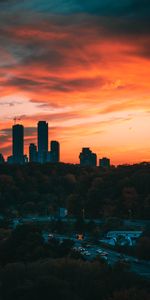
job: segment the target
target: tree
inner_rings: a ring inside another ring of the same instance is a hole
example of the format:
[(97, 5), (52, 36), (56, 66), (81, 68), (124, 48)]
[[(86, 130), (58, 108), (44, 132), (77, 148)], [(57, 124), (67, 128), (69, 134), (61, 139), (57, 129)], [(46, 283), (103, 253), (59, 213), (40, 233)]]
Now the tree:
[(150, 237), (148, 237), (144, 236), (146, 237), (141, 237), (138, 242), (137, 244), (136, 251), (138, 257), (142, 259), (145, 259), (150, 260)]
[(149, 300), (150, 295), (147, 291), (136, 289), (135, 288), (133, 289), (117, 291), (113, 294), (113, 297), (108, 300), (132, 300), (130, 299), (135, 300)]

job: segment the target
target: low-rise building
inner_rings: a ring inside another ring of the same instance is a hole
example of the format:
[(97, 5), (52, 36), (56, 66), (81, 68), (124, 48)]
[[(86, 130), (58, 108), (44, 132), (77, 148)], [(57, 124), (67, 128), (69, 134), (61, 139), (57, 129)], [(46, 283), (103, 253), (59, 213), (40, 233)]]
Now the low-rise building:
[(107, 238), (117, 238), (119, 236), (126, 237), (124, 238), (129, 237), (135, 239), (135, 238), (139, 238), (142, 234), (144, 232), (140, 231), (109, 231), (107, 234)]

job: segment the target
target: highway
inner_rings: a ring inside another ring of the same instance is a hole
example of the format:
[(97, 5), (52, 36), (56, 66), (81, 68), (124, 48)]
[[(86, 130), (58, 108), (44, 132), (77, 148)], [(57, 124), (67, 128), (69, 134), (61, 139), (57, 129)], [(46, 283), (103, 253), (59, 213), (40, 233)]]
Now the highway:
[[(21, 218), (21, 222), (25, 223), (26, 222), (49, 222), (55, 220), (60, 220), (60, 219), (64, 222), (69, 222), (73, 223), (76, 222), (77, 219), (73, 217), (67, 217), (63, 218), (59, 216), (54, 215), (42, 216), (29, 215)], [(126, 226), (143, 227), (150, 225), (150, 220), (122, 220), (124, 225)], [(93, 223), (94, 222), (97, 224), (104, 224), (105, 222), (105, 220), (103, 219), (92, 219)], [(13, 221), (15, 225), (16, 222), (16, 225), (19, 224), (19, 220), (18, 218), (14, 218)], [(91, 219), (86, 218), (84, 219), (85, 223), (91, 222)]]
[[(86, 247), (82, 246), (83, 242), (84, 241), (79, 241), (75, 238), (71, 238), (64, 235), (61, 235), (57, 234), (53, 236), (55, 237), (55, 238), (60, 240), (61, 241), (65, 239), (70, 239), (74, 241), (74, 247), (78, 248), (80, 250), (80, 248), (84, 247), (85, 251), (80, 251), (83, 255), (85, 259), (88, 260), (92, 261), (95, 257), (99, 255), (97, 251), (98, 250), (102, 250), (102, 251), (107, 253), (107, 263), (111, 265), (113, 265), (122, 259), (122, 255), (123, 256), (123, 260), (129, 263), (130, 269), (133, 272), (137, 273), (137, 274), (146, 278), (150, 279), (150, 261), (147, 261), (139, 260), (134, 257), (126, 255), (123, 255), (117, 252), (109, 249), (105, 247), (95, 245), (91, 245), (89, 241), (88, 243), (88, 247)], [(48, 241), (48, 237), (49, 233), (43, 233), (43, 236), (46, 242)], [(83, 253), (87, 251), (89, 255), (84, 255), (85, 254)]]
[[(150, 261), (137, 260), (135, 257), (132, 257), (127, 255), (123, 255), (123, 259), (128, 261), (130, 265), (131, 270), (139, 275), (150, 279)], [(107, 262), (112, 265), (114, 264), (121, 259), (121, 255), (117, 252), (109, 249), (108, 248), (94, 245), (90, 245), (89, 241), (88, 243), (90, 247), (84, 250), (88, 251), (89, 255), (84, 255), (85, 259), (90, 260), (94, 259), (98, 254), (97, 250), (100, 249), (108, 253), (108, 258)], [(28, 217), (21, 218), (21, 223), (19, 219), (13, 219), (13, 228), (20, 224), (30, 222), (47, 222), (58, 219), (58, 217), (50, 216), (26, 216)], [(75, 247), (82, 247), (82, 242), (77, 240), (78, 239), (68, 237), (68, 236), (56, 234), (55, 237), (56, 238), (60, 240), (66, 239), (70, 239), (74, 241), (75, 245)], [(137, 220), (135, 221), (127, 220), (123, 220), (126, 225), (136, 224), (134, 225), (146, 225), (150, 223), (150, 221)], [(43, 235), (45, 242), (47, 242), (49, 233), (47, 232), (48, 233), (43, 233)], [(71, 218), (69, 222), (75, 222), (76, 220), (75, 218)], [(100, 223), (104, 222), (101, 220), (92, 220)], [(68, 217), (62, 220), (68, 222)], [(86, 219), (86, 223), (87, 222), (91, 220)]]

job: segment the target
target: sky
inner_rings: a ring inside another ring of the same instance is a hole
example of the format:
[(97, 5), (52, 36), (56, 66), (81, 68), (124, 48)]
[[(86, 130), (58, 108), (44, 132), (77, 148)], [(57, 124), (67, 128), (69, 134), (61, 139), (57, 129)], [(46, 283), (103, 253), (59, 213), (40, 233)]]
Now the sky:
[(11, 154), (11, 129), (14, 117), (18, 118), (18, 122), (25, 126), (25, 153), (28, 153), (28, 147), (30, 143), (37, 143), (37, 121), (46, 120), (49, 124), (49, 140), (58, 140), (61, 145), (61, 162), (79, 163), (79, 153), (83, 147), (90, 147), (92, 151), (97, 153), (98, 158), (106, 156), (111, 159), (112, 164), (136, 163), (150, 160), (150, 0), (81, 0), (0, 0), (0, 151), (6, 157)]

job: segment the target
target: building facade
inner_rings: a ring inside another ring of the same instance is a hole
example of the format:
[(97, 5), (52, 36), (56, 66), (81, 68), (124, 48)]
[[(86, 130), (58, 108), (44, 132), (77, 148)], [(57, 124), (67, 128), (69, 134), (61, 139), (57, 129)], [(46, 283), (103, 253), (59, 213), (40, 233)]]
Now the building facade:
[(103, 158), (99, 160), (99, 166), (103, 168), (110, 168), (110, 159), (105, 157), (103, 157)]
[(23, 164), (24, 162), (24, 127), (22, 125), (18, 124), (17, 124), (13, 126), (12, 131), (12, 155), (13, 163), (19, 164)]
[(29, 162), (37, 162), (38, 161), (38, 157), (37, 146), (35, 144), (31, 143), (29, 147)]
[(82, 148), (82, 151), (79, 156), (80, 161), (80, 165), (83, 166), (90, 166), (95, 167), (97, 164), (97, 155), (90, 150), (90, 148)]
[(50, 147), (51, 151), (50, 152), (51, 158), (51, 162), (54, 163), (58, 163), (60, 160), (60, 145), (58, 141), (51, 141)]
[(39, 121), (38, 124), (38, 161), (39, 163), (43, 163), (47, 162), (48, 152), (48, 123), (45, 121)]

